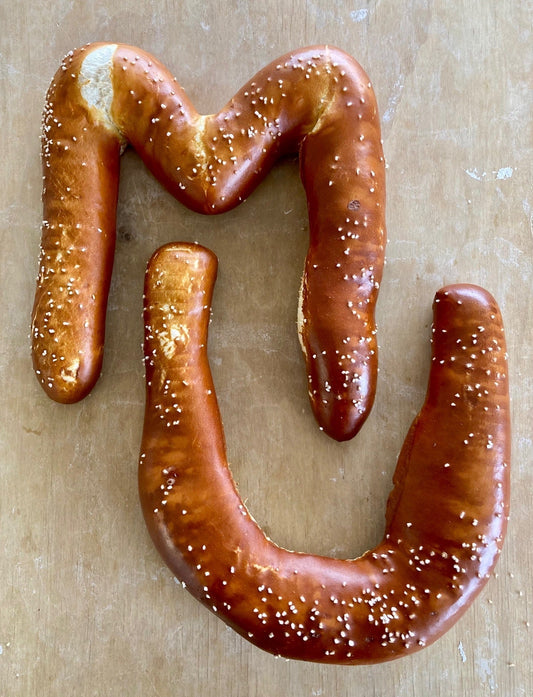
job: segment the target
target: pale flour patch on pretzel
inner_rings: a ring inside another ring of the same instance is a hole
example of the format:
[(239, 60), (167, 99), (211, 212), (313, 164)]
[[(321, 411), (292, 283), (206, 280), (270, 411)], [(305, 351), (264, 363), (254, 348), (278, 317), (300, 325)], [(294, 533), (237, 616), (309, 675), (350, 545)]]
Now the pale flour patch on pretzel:
[(88, 53), (81, 65), (78, 79), (81, 93), (89, 108), (94, 108), (100, 119), (112, 129), (116, 131), (116, 126), (111, 117), (111, 111), (114, 93), (112, 76), (113, 66), (113, 57), (118, 45), (111, 44), (102, 46)]

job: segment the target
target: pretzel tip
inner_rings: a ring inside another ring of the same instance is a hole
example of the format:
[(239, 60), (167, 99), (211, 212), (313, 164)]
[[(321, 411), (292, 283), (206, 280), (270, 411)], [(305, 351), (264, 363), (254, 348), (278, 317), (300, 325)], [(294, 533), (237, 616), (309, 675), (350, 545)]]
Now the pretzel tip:
[[(362, 396), (358, 401), (356, 409), (352, 399), (339, 396), (329, 400), (328, 405), (324, 408), (324, 404), (316, 405), (315, 401), (311, 402), (316, 419), (324, 433), (338, 442), (344, 442), (353, 439), (361, 429), (370, 413), (373, 405), (375, 390), (362, 384), (361, 391)], [(370, 381), (370, 375), (366, 381)]]
[(496, 301), (489, 291), (474, 284), (458, 283), (444, 286), (435, 293), (435, 303), (440, 303), (449, 300), (458, 304), (458, 305), (475, 304), (477, 308), (478, 313), (483, 306), (492, 312), (499, 312)]
[(217, 271), (218, 263), (217, 255), (209, 249), (197, 243), (183, 242), (171, 242), (160, 247), (153, 253), (148, 262), (146, 272), (148, 284), (154, 287), (160, 285), (156, 277), (168, 272), (168, 270), (189, 267), (201, 275), (207, 276)]
[[(440, 332), (443, 325), (453, 327), (454, 331), (449, 336), (449, 341), (441, 342), (443, 350), (451, 350), (450, 342), (457, 332), (469, 337), (468, 346), (472, 351), (469, 355), (471, 361), (466, 363), (466, 369), (471, 370), (477, 357), (476, 349), (480, 344), (481, 335), (488, 331), (501, 336), (499, 340), (494, 339), (494, 346), (490, 351), (505, 347), (503, 322), (498, 304), (490, 292), (483, 288), (472, 284), (453, 284), (442, 287), (435, 295), (433, 307), (434, 313), (434, 332)], [(461, 350), (455, 349), (455, 353), (466, 353), (466, 343), (463, 339)]]
[(47, 396), (56, 402), (63, 404), (72, 404), (83, 400), (93, 389), (101, 374), (103, 358), (103, 342), (97, 332), (91, 333), (88, 320), (80, 327), (73, 327), (70, 321), (54, 321), (52, 314), (54, 302), (47, 302), (38, 294), (32, 316), (32, 361), (35, 375)]
[[(162, 246), (153, 253), (146, 267), (144, 298), (144, 311), (148, 338), (147, 345), (153, 342), (156, 352), (161, 352), (166, 360), (171, 361), (180, 347), (192, 345), (196, 336), (199, 349), (203, 348), (207, 339), (206, 334), (208, 321), (204, 321), (205, 312), (210, 313), (212, 295), (217, 273), (218, 259), (212, 251), (196, 243), (174, 242)], [(154, 330), (152, 318), (157, 314), (162, 324), (162, 330)], [(146, 349), (146, 355), (150, 356), (150, 349)], [(151, 364), (151, 358), (146, 367)]]
[(101, 360), (95, 364), (93, 360), (85, 361), (78, 357), (68, 361), (64, 361), (59, 373), (55, 368), (51, 371), (47, 370), (46, 366), (34, 358), (33, 363), (35, 373), (43, 389), (49, 398), (58, 403), (65, 404), (74, 404), (84, 399), (92, 391), (101, 373)]

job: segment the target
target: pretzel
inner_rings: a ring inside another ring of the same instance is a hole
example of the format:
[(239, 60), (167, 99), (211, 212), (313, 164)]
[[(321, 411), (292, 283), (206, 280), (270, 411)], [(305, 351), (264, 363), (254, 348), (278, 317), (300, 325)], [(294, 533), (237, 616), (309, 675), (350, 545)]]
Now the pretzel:
[(44, 181), (41, 258), (32, 322), (34, 368), (41, 384), (50, 397), (64, 404), (80, 400), (90, 392), (101, 373), (106, 308), (115, 243), (115, 226), (120, 153), (130, 143), (156, 177), (181, 203), (205, 215), (224, 212), (240, 203), (249, 195), (280, 156), (297, 150), (309, 210), (310, 242), (302, 279), (298, 313), (298, 333), (306, 361), (311, 405), (321, 428), (338, 440), (350, 439), (362, 425), (373, 403), (377, 369), (377, 349), (374, 310), (383, 269), (385, 238), (385, 170), (375, 96), (367, 75), (355, 60), (336, 48), (309, 47), (284, 56), (263, 69), (215, 115), (199, 115), (174, 77), (156, 59), (140, 49), (119, 44), (98, 43), (71, 52), (64, 60), (49, 88), (43, 120), (42, 152)]
[(387, 507), (385, 534), (379, 545), (356, 559), (342, 560), (282, 550), (265, 536), (240, 498), (227, 465), (223, 430), (207, 356), (207, 331), (218, 260), (210, 250), (190, 244), (171, 244), (157, 251), (148, 264), (145, 286), (145, 319), (146, 407), (139, 468), (139, 490), (146, 524), (155, 545), (174, 574), (193, 595), (241, 635), (264, 650), (288, 658), (339, 664), (377, 663), (410, 654), (432, 643), (459, 619), (485, 585), (500, 553), (507, 525), (509, 502), (510, 425), (505, 341), (499, 307), (487, 291), (469, 284), (443, 287), (435, 296), (431, 367), (426, 400), (409, 431), (400, 454)]

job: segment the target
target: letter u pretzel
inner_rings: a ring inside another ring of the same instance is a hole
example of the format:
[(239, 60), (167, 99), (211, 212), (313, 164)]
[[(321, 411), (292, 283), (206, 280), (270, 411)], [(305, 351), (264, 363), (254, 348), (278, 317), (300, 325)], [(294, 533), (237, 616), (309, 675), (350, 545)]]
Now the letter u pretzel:
[(207, 356), (207, 332), (217, 261), (211, 251), (191, 244), (171, 244), (157, 251), (149, 263), (145, 283), (145, 315), (146, 407), (139, 470), (139, 488), (144, 516), (153, 541), (169, 567), (193, 595), (246, 638), (264, 650), (289, 658), (340, 664), (372, 663), (390, 660), (418, 650), (439, 638), (464, 612), (487, 581), (500, 552), (506, 528), (509, 500), (509, 409), (506, 370), (506, 350), (500, 313), (492, 296), (475, 285), (450, 285), (437, 292), (434, 303), (433, 352), (426, 400), (409, 431), (400, 454), (387, 507), (385, 534), (380, 544), (357, 559), (342, 560), (288, 551), (270, 541), (252, 518), (238, 494), (227, 465), (223, 432)]

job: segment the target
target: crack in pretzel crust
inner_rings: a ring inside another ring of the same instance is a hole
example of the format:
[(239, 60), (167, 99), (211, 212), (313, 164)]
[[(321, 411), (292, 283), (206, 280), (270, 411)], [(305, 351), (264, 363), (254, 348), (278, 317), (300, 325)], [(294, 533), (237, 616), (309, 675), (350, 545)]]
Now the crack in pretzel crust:
[(187, 207), (205, 214), (221, 213), (239, 204), (252, 192), (278, 158), (293, 151), (299, 153), (301, 177), (308, 201), (310, 237), (299, 299), (298, 332), (306, 362), (310, 402), (320, 427), (337, 440), (348, 440), (359, 430), (373, 404), (377, 371), (377, 346), (374, 313), (383, 268), (385, 241), (385, 170), (376, 100), (368, 77), (355, 60), (335, 47), (319, 46), (296, 50), (261, 69), (217, 114), (199, 115), (177, 81), (161, 63), (141, 49), (119, 44), (92, 44), (67, 54), (49, 89), (43, 119), (42, 147), (44, 215), (39, 273), (32, 320), (33, 362), (40, 383), (52, 399), (66, 403), (81, 400), (93, 387), (101, 372), (106, 308), (114, 250), (120, 155), (127, 143), (135, 149), (158, 180)]
[(342, 560), (284, 550), (268, 539), (251, 516), (238, 493), (227, 464), (223, 431), (207, 355), (207, 335), (217, 260), (210, 250), (190, 244), (172, 244), (158, 250), (149, 263), (145, 283), (145, 325), (146, 407), (139, 468), (139, 490), (145, 520), (154, 543), (173, 573), (195, 597), (244, 637), (262, 649), (287, 658), (339, 664), (379, 663), (410, 654), (434, 642), (463, 614), (486, 583), (500, 553), (506, 529), (509, 505), (510, 430), (506, 348), (501, 317), (495, 300), (484, 289), (469, 285), (446, 286), (435, 295), (431, 366), (426, 399), (407, 436), (398, 461), (387, 506), (385, 533), (381, 544), (356, 559)]

